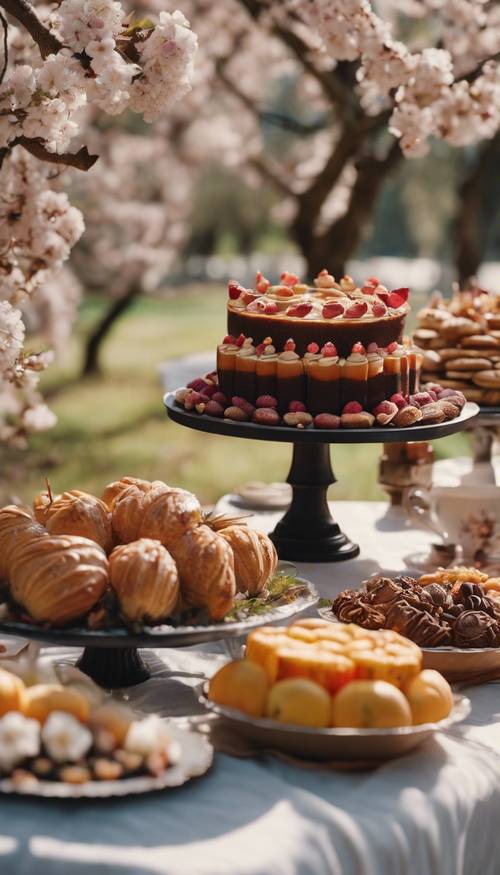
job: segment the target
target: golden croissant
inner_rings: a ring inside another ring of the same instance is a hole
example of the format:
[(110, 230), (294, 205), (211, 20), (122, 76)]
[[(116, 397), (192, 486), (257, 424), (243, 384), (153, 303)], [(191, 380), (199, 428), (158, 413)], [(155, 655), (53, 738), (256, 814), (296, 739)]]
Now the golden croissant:
[(181, 592), (183, 600), (188, 606), (205, 609), (212, 620), (222, 619), (233, 606), (236, 588), (233, 553), (228, 543), (218, 534), (212, 531), (208, 526), (203, 525), (189, 530), (175, 544), (171, 551), (177, 564), (181, 582)]
[(236, 582), (238, 591), (247, 593), (252, 596), (257, 595), (263, 589), (275, 572), (278, 562), (278, 557), (273, 543), (268, 536), (262, 533), (241, 525), (235, 525), (222, 529), (219, 534), (227, 541), (233, 551)]
[(179, 577), (176, 564), (167, 550), (157, 541), (145, 537), (134, 542), (114, 548), (109, 560), (111, 585), (116, 594), (122, 615), (130, 622), (148, 622), (157, 623), (169, 617), (176, 608), (179, 598)]
[(10, 570), (10, 586), (13, 597), (34, 620), (56, 626), (63, 626), (82, 617), (95, 605), (107, 586), (109, 573), (108, 561), (104, 550), (92, 540), (70, 535), (47, 536), (32, 541), (20, 549), (17, 556), (12, 560)]
[(35, 514), (40, 522), (44, 524), (48, 532), (53, 535), (74, 535), (87, 538), (96, 542), (108, 553), (113, 547), (113, 539), (111, 521), (111, 515), (107, 507), (101, 500), (90, 494), (79, 490), (70, 490), (54, 498), (48, 493), (43, 493), (35, 498), (34, 505)]
[(161, 481), (137, 481), (126, 485), (121, 491), (117, 491), (112, 499), (108, 494), (108, 500), (112, 505), (112, 524), (117, 542), (122, 544), (131, 542), (140, 538), (144, 512), (144, 506), (146, 498), (151, 491), (168, 491), (169, 487)]
[(11, 505), (0, 509), (0, 579), (9, 577), (9, 569), (12, 558), (19, 550), (23, 544), (34, 538), (39, 538), (46, 533), (44, 528), (35, 522), (28, 509)]
[(149, 537), (159, 540), (167, 549), (171, 549), (176, 543), (188, 530), (198, 527), (203, 522), (203, 514), (201, 506), (195, 495), (183, 489), (167, 487), (160, 489), (153, 489), (145, 496), (143, 504), (143, 514), (140, 532), (140, 537)]

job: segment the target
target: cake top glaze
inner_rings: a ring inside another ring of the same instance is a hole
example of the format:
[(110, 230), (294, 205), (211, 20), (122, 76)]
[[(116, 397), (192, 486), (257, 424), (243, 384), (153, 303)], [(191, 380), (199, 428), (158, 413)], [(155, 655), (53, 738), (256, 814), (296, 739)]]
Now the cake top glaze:
[(294, 323), (302, 320), (326, 323), (339, 322), (377, 321), (393, 317), (406, 315), (409, 309), (409, 289), (405, 287), (391, 290), (382, 285), (376, 277), (370, 277), (362, 286), (358, 286), (349, 275), (343, 277), (338, 281), (324, 269), (317, 275), (313, 287), (301, 282), (297, 276), (288, 272), (282, 272), (279, 284), (273, 284), (258, 271), (254, 289), (245, 288), (234, 279), (228, 282), (228, 310), (234, 313), (274, 317)]

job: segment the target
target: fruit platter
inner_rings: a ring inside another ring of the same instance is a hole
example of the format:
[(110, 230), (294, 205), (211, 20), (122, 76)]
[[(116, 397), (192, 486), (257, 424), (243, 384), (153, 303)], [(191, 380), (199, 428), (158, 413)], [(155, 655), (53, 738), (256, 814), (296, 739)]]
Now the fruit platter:
[(459, 566), (451, 568), (440, 568), (417, 579), (407, 576), (392, 578), (375, 576), (365, 582), (359, 590), (345, 590), (334, 599), (331, 608), (321, 608), (321, 616), (336, 622), (352, 622), (367, 630), (391, 630), (403, 635), (421, 647), (425, 666), (439, 670), (451, 681), (471, 680), (476, 676), (500, 676), (500, 581), (477, 569)]
[(314, 760), (386, 760), (411, 751), (434, 733), (467, 717), (470, 703), (463, 697), (454, 695), (446, 679), (436, 670), (422, 670), (423, 656), (417, 645), (395, 632), (388, 630), (366, 630), (354, 624), (332, 624), (322, 618), (304, 618), (285, 628), (263, 627), (248, 634), (245, 658), (227, 663), (206, 684), (201, 699), (205, 707), (216, 714), (236, 732), (261, 747), (277, 750)]
[(181, 785), (191, 778), (204, 774), (212, 763), (213, 753), (210, 743), (203, 736), (183, 730), (167, 723), (155, 714), (139, 718), (128, 705), (107, 699), (91, 683), (25, 683), (22, 676), (0, 668), (0, 792), (56, 798), (98, 798), (143, 793)]
[[(180, 646), (237, 636), (260, 623), (281, 621), (315, 604), (318, 598), (312, 585), (279, 568), (276, 550), (268, 537), (247, 527), (243, 519), (206, 516), (194, 494), (158, 481), (151, 482), (128, 477), (106, 486), (101, 498), (74, 489), (56, 497), (49, 488), (34, 499), (33, 508), (9, 506), (0, 510), (0, 578), (4, 587), (0, 631), (48, 642), (87, 647), (78, 665), (104, 686), (123, 686), (146, 679), (148, 673), (135, 648)], [(117, 650), (103, 657), (100, 648)]]

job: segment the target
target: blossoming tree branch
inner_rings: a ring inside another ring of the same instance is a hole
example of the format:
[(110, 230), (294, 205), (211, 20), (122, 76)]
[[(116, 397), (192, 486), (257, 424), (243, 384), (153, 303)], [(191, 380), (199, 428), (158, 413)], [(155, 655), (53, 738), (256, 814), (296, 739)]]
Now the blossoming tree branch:
[(25, 332), (23, 316), (42, 285), (50, 281), (52, 273), (61, 267), (84, 230), (83, 217), (62, 191), (54, 191), (54, 164), (88, 171), (98, 159), (83, 145), (75, 149), (74, 144), (85, 132), (85, 107), (94, 107), (113, 116), (128, 110), (139, 114), (150, 123), (189, 91), (197, 41), (182, 13), (160, 12), (156, 22), (149, 19), (138, 21), (126, 14), (120, 3), (112, 0), (64, 0), (59, 6), (34, 8), (27, 0), (2, 0), (3, 58), (0, 89), (0, 160), (1, 168), (0, 223), (0, 441), (23, 442), (27, 433), (51, 426), (54, 418), (37, 393), (38, 373), (49, 361), (48, 355), (27, 354), (23, 347)]

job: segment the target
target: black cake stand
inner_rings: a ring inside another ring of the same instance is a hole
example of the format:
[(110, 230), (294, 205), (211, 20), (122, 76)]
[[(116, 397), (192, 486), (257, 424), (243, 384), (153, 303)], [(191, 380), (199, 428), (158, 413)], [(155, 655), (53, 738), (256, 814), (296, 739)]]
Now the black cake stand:
[(287, 481), (292, 487), (291, 505), (270, 536), (276, 546), (280, 559), (313, 562), (338, 562), (359, 556), (360, 548), (343, 533), (331, 515), (327, 499), (327, 488), (336, 481), (330, 458), (330, 444), (354, 444), (423, 441), (441, 438), (463, 430), (479, 412), (479, 406), (470, 402), (465, 405), (459, 417), (444, 423), (403, 428), (388, 427), (324, 429), (307, 428), (301, 429), (284, 426), (264, 426), (252, 423), (239, 423), (187, 411), (175, 401), (175, 393), (168, 393), (164, 399), (168, 415), (174, 421), (187, 427), (210, 433), (242, 438), (293, 443), (292, 461)]

